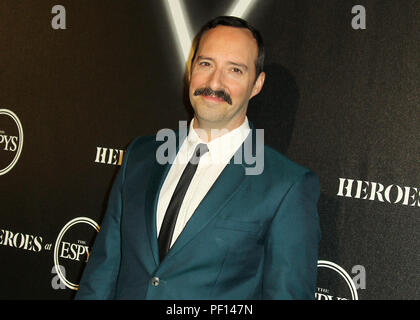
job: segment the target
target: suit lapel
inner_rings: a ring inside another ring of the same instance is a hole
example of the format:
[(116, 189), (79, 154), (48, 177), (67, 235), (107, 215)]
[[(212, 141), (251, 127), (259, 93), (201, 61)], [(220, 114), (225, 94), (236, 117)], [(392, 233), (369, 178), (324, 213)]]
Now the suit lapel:
[(156, 219), (156, 215), (158, 199), (160, 190), (170, 167), (170, 164), (162, 165), (155, 161), (147, 190), (145, 214), (149, 240), (151, 247), (156, 266), (159, 264), (159, 260), (157, 240)]
[[(169, 161), (165, 164), (161, 164), (154, 160), (154, 162), (147, 190), (146, 198), (145, 211), (146, 221), (149, 241), (151, 245), (151, 248), (156, 265), (159, 265), (159, 256), (157, 238), (157, 224), (156, 220), (157, 214), (157, 208), (160, 191), (173, 162), (186, 136), (181, 134), (177, 131), (175, 134), (176, 148), (176, 152), (168, 157)], [(159, 142), (156, 147), (155, 153), (160, 144)]]

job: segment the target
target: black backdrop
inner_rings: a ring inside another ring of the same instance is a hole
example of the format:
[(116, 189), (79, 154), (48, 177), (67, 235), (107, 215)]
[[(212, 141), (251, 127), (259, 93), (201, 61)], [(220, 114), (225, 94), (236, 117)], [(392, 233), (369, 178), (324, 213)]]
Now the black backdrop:
[[(107, 194), (126, 146), (135, 136), (154, 134), (161, 128), (178, 128), (178, 120), (188, 120), (189, 114), (183, 103), (183, 80), (184, 66), (177, 36), (166, 0), (153, 1), (115, 0), (29, 1), (1, 0), (0, 5), (0, 224), (0, 299), (72, 299), (106, 204)], [(322, 234), (316, 299), (419, 299), (419, 147), (419, 77), (420, 1), (348, 0), (303, 1), (254, 0), (244, 17), (262, 31), (266, 45), (267, 82), (261, 94), (251, 101), (248, 116), (257, 128), (265, 128), (265, 141), (299, 163), (315, 171), (320, 176), (322, 193), (319, 205)], [(185, 19), (194, 34), (205, 21), (217, 15), (225, 15), (237, 1), (181, 0)], [(59, 12), (51, 10), (58, 3), (65, 9), (65, 29), (54, 29), (52, 22)], [(354, 29), (354, 22), (363, 24), (363, 12), (366, 19), (365, 29)]]

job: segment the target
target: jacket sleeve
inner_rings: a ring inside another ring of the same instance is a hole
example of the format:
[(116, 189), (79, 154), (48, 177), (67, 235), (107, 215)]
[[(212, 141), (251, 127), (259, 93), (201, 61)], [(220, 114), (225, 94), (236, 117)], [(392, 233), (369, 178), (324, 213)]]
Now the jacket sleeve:
[(269, 228), (265, 244), (265, 254), (262, 299), (314, 299), (316, 286), (317, 276), (318, 247), (320, 239), (320, 230), (317, 206), (320, 193), (319, 180), (313, 173), (309, 172), (291, 186), (281, 202)]
[(99, 231), (97, 235), (86, 266), (85, 266), (75, 299), (78, 300), (92, 300), (113, 299), (115, 293), (120, 264), (121, 254), (121, 241), (120, 226), (122, 210), (122, 193), (125, 177), (125, 173), (129, 155), (133, 142), (127, 149), (121, 166), (114, 181), (110, 192), (106, 211)]

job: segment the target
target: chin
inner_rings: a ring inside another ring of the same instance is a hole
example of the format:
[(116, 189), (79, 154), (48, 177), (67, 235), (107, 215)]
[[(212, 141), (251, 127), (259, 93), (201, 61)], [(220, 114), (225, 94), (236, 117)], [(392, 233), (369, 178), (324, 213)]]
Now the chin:
[(224, 119), (223, 115), (211, 113), (209, 112), (201, 113), (203, 112), (197, 112), (199, 113), (195, 113), (195, 114), (199, 121), (211, 122), (215, 122), (216, 123), (220, 122)]

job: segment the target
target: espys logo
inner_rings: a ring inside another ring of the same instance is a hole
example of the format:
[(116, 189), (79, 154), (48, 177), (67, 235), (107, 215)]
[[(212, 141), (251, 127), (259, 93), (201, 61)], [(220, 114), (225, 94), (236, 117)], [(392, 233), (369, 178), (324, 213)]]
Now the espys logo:
[(363, 266), (354, 266), (353, 269), (359, 272), (354, 279), (340, 266), (330, 261), (322, 260), (318, 260), (318, 270), (317, 291), (315, 294), (315, 300), (357, 300), (359, 299), (355, 281), (362, 280), (362, 285), (358, 284), (361, 288), (365, 288), (365, 271)]
[(3, 175), (10, 171), (16, 164), (20, 156), (23, 146), (23, 129), (21, 123), (19, 119), (15, 113), (7, 109), (0, 109), (0, 175)]
[(66, 287), (74, 290), (78, 290), (78, 283), (77, 285), (84, 267), (81, 268), (81, 261), (83, 266), (88, 260), (93, 239), (100, 228), (98, 224), (92, 219), (85, 217), (78, 217), (68, 222), (61, 230), (57, 238), (54, 249), (54, 263), (55, 271), (60, 280)]

